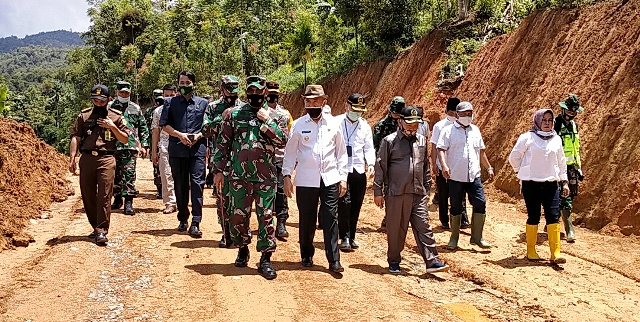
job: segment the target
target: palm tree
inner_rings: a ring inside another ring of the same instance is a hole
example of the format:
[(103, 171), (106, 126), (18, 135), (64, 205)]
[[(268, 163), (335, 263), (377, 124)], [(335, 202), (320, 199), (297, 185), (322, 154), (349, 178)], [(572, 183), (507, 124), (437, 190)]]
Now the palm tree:
[(293, 34), (288, 35), (286, 42), (290, 49), (290, 54), (289, 63), (292, 65), (302, 64), (304, 72), (304, 85), (306, 88), (307, 82), (307, 64), (312, 58), (312, 48), (314, 44), (313, 29), (311, 19), (308, 17), (301, 17), (295, 27)]

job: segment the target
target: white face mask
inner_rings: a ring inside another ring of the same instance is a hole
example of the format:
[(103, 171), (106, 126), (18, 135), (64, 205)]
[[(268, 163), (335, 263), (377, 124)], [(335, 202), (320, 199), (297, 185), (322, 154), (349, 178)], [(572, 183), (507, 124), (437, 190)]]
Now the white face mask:
[(551, 136), (555, 133), (552, 131), (546, 132), (544, 131), (540, 130), (536, 132), (538, 135), (546, 137)]
[(123, 103), (127, 103), (130, 102), (130, 97), (124, 98), (119, 96), (117, 97), (119, 102)]
[(463, 116), (465, 117), (460, 117), (457, 119), (459, 123), (466, 127), (470, 125), (472, 123), (473, 117), (474, 116)]
[(453, 123), (454, 122), (458, 119), (454, 116), (447, 115), (446, 118), (448, 121)]

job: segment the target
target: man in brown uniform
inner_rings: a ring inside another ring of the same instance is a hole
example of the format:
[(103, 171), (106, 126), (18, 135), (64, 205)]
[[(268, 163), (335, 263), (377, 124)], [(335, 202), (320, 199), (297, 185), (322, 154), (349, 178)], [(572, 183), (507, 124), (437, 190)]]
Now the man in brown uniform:
[(80, 176), (80, 186), (83, 203), (88, 219), (94, 230), (88, 238), (94, 238), (97, 245), (105, 245), (107, 241), (106, 235), (109, 229), (111, 208), (110, 201), (112, 197), (116, 163), (114, 155), (116, 150), (116, 140), (126, 145), (130, 132), (121, 112), (106, 107), (109, 101), (109, 92), (106, 86), (100, 84), (93, 86), (91, 93), (91, 99), (93, 103), (93, 107), (82, 110), (75, 122), (71, 131), (70, 162), (69, 170), (73, 173), (77, 172), (75, 159), (79, 151), (82, 155), (79, 162)]

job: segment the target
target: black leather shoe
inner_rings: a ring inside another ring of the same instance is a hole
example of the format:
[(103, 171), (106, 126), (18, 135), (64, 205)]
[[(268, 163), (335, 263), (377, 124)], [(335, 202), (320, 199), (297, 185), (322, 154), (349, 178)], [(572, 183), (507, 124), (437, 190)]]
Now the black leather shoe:
[(338, 273), (344, 272), (344, 268), (341, 265), (339, 261), (333, 261), (329, 266), (329, 270), (333, 272)]
[(188, 223), (187, 221), (181, 221), (178, 227), (177, 228), (178, 231), (182, 232), (187, 231)]
[(359, 244), (357, 244), (355, 240), (351, 239), (350, 241), (351, 249), (353, 250), (357, 250), (359, 248)]
[(114, 210), (120, 209), (123, 205), (123, 198), (120, 196), (114, 196), (114, 201), (112, 205), (111, 204), (111, 209)]
[(239, 249), (237, 259), (236, 257), (235, 266), (238, 267), (246, 267), (248, 263), (250, 257), (250, 253), (248, 247), (249, 246), (244, 246)]
[(286, 241), (289, 236), (289, 234), (286, 229), (285, 221), (283, 220), (278, 220), (277, 223), (276, 232), (276, 236), (279, 240)]
[(342, 240), (341, 244), (339, 246), (340, 251), (347, 252), (352, 252), (353, 250), (351, 246), (350, 240), (348, 237), (344, 237)]
[(133, 208), (133, 197), (131, 197), (127, 196), (126, 198), (125, 196), (124, 209), (124, 214), (127, 215), (131, 216), (135, 215), (135, 211)]
[(227, 248), (227, 246), (226, 241), (224, 235), (219, 242), (219, 248)]
[(97, 233), (95, 239), (96, 244), (101, 245), (107, 245), (105, 244), (109, 241), (104, 233)]
[(93, 239), (96, 238), (96, 233), (94, 232), (96, 231), (92, 232), (87, 236), (89, 239)]
[(202, 237), (202, 233), (199, 228), (199, 223), (192, 223), (190, 227), (188, 232), (191, 237), (196, 238), (200, 238)]
[(313, 261), (311, 257), (304, 257), (306, 258), (302, 258), (302, 266), (307, 267), (312, 267), (313, 265)]
[(221, 239), (219, 243), (219, 248), (229, 248), (233, 246), (233, 242), (229, 233), (225, 233)]
[(269, 280), (273, 280), (277, 277), (277, 273), (276, 272), (272, 267), (270, 260), (271, 254), (273, 253), (269, 252), (264, 252), (266, 253), (262, 253), (259, 266), (258, 269), (258, 273), (262, 275), (265, 279)]

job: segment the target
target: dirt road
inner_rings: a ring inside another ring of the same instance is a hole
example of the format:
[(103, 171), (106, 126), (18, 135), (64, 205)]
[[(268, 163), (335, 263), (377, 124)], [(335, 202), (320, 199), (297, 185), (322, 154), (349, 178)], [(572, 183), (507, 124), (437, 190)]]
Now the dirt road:
[[(361, 218), (360, 251), (342, 255), (342, 262), (346, 269), (342, 275), (329, 274), (322, 250), (316, 253), (314, 267), (307, 269), (299, 264), (297, 213), (295, 201), (291, 202), (289, 230), (293, 237), (287, 242), (280, 242), (273, 259), (279, 278), (266, 282), (255, 270), (259, 256), (253, 245), (249, 268), (234, 268), (236, 249), (219, 249), (216, 244), (221, 235), (210, 190), (206, 190), (202, 239), (196, 240), (176, 231), (177, 221), (174, 215), (161, 214), (162, 202), (154, 198), (150, 161), (139, 160), (137, 185), (142, 194), (135, 202), (138, 215), (129, 218), (120, 212), (113, 213), (109, 247), (97, 247), (85, 237), (90, 231), (78, 196), (77, 177), (73, 178), (77, 194), (69, 200), (52, 206), (49, 219), (35, 221), (28, 230), (37, 240), (27, 248), (0, 253), (0, 321), (249, 321), (315, 321), (319, 320), (394, 321), (640, 321), (640, 243), (637, 239), (602, 236), (583, 229), (577, 230), (578, 242), (574, 244), (561, 244), (569, 262), (560, 269), (545, 262), (533, 263), (524, 260), (524, 224), (526, 215), (519, 211), (522, 206), (498, 202), (500, 194), (489, 190), (488, 217), (485, 238), (496, 246), (487, 252), (469, 245), (467, 234), (461, 239), (460, 250), (451, 253), (440, 247), (441, 257), (453, 267), (450, 273), (427, 275), (412, 239), (408, 239), (403, 261), (404, 276), (387, 275), (385, 235), (376, 230), (384, 213), (373, 205), (371, 194), (367, 196)], [(539, 254), (548, 259), (549, 250), (541, 227)], [(446, 245), (448, 233), (435, 228), (439, 245)], [(321, 233), (317, 233), (315, 246), (322, 247)], [(430, 210), (433, 224), (437, 217), (433, 205)]]

